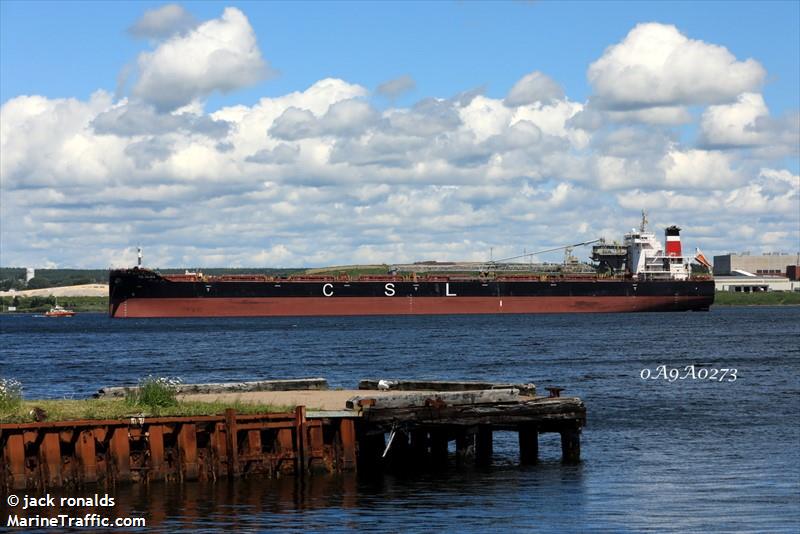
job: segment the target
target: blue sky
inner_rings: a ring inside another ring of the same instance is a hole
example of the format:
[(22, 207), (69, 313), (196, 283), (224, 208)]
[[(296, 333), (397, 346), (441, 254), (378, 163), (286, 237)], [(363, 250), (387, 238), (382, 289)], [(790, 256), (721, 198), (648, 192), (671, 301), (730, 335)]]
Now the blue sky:
[[(213, 97), (208, 108), (233, 103), (253, 103), (263, 95), (277, 95), (306, 87), (323, 77), (339, 77), (370, 88), (404, 73), (416, 79), (418, 89), (406, 98), (406, 103), (425, 96), (447, 97), (470, 88), (485, 87), (488, 95), (502, 97), (515, 80), (535, 68), (559, 80), (573, 99), (584, 100), (590, 92), (583, 67), (601, 55), (606, 46), (619, 40), (638, 22), (656, 21), (675, 25), (692, 38), (723, 44), (738, 57), (756, 57), (771, 74), (763, 93), (776, 113), (797, 107), (800, 89), (800, 2), (784, 1), (742, 2), (439, 2), (185, 2), (186, 9), (200, 19), (214, 18), (227, 5), (239, 6), (249, 17), (263, 52), (280, 75), (226, 97)], [(125, 31), (144, 11), (164, 4), (157, 2), (2, 2), (2, 55), (0, 85), (2, 100), (21, 94), (86, 98), (100, 87), (113, 92), (120, 66), (131, 61), (148, 44), (129, 37)]]
[[(799, 248), (797, 115), (800, 104), (800, 2), (186, 2), (173, 10), (194, 23), (171, 33), (136, 39), (129, 31), (148, 11), (165, 20), (164, 2), (5, 2), (0, 3), (0, 97), (4, 114), (2, 232), (2, 265), (103, 266), (130, 259), (133, 243), (146, 242), (161, 265), (301, 265), (482, 256), (489, 247), (514, 253), (604, 233), (614, 238), (637, 218), (636, 202), (651, 210), (656, 224), (676, 222), (694, 231), (694, 243), (713, 253), (741, 249), (794, 251)], [(179, 40), (198, 62), (207, 61), (195, 38), (209, 21), (223, 20), (225, 7), (237, 7), (237, 54), (246, 53), (247, 34), (256, 39), (255, 54), (208, 80), (178, 72), (182, 66), (148, 60)], [(637, 80), (613, 79), (616, 64), (638, 63), (633, 35), (645, 48), (666, 38), (686, 59), (674, 71), (658, 70), (638, 95), (621, 94)], [(403, 77), (411, 83), (389, 97), (378, 89), (380, 84)], [(514, 84), (541, 98), (509, 104)], [(404, 229), (422, 219), (428, 223), (423, 237), (406, 238)], [(43, 169), (37, 158), (49, 151), (60, 164)], [(590, 66), (609, 57), (595, 80), (589, 80)], [(272, 224), (268, 232), (251, 217), (254, 210)], [(256, 197), (274, 208), (263, 213), (251, 204)], [(133, 119), (160, 127), (130, 130)], [(121, 72), (129, 72), (123, 91), (116, 93)], [(76, 254), (74, 249), (92, 245), (97, 254)], [(739, 223), (745, 228), (735, 244), (729, 241)], [(478, 99), (455, 101), (463, 93), (481, 93)], [(205, 160), (205, 169), (193, 169), (186, 161)], [(324, 245), (309, 234), (323, 227)], [(701, 78), (718, 67), (718, 80)], [(187, 92), (165, 103), (169, 91)], [(608, 56), (609, 48), (620, 45), (620, 56)], [(75, 232), (58, 225), (75, 220)], [(85, 237), (100, 231), (101, 242)], [(196, 207), (209, 214), (198, 220)]]

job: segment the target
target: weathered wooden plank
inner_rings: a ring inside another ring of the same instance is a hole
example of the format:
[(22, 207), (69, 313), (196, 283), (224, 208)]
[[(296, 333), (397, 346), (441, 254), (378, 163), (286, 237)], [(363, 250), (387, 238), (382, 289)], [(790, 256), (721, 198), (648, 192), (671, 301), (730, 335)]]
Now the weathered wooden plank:
[(513, 403), (519, 401), (519, 389), (497, 389), (495, 390), (476, 390), (472, 391), (404, 393), (400, 392), (389, 395), (372, 396), (366, 395), (353, 397), (345, 402), (348, 409), (355, 409), (367, 407), (371, 410), (420, 407), (427, 407), (440, 408), (461, 405), (473, 405), (503, 403)]
[(436, 409), (428, 407), (395, 408), (377, 409), (373, 406), (363, 412), (363, 419), (371, 426), (386, 428), (398, 422), (414, 425), (447, 424), (461, 426), (484, 425), (488, 424), (497, 427), (514, 427), (521, 424), (571, 422), (578, 425), (584, 425), (586, 416), (584, 404), (578, 398), (559, 398), (555, 399), (539, 399), (532, 401), (509, 404), (482, 404), (447, 406)]
[(382, 380), (374, 379), (362, 379), (358, 385), (358, 390), (376, 390), (387, 389), (391, 391), (461, 391), (495, 389), (518, 389), (521, 395), (532, 396), (536, 395), (536, 386), (531, 383), (518, 384), (504, 383), (497, 383), (478, 381), (409, 380), (397, 379)]

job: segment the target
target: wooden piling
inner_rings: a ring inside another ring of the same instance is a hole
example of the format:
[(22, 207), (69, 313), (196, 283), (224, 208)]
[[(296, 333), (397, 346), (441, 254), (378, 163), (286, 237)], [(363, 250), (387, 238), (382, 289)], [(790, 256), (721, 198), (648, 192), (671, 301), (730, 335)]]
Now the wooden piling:
[(562, 451), (562, 462), (568, 464), (580, 463), (580, 427), (572, 427), (560, 431)]
[(435, 467), (446, 467), (448, 458), (448, 437), (445, 429), (438, 429), (430, 432), (431, 461)]
[(421, 429), (414, 429), (410, 431), (410, 451), (413, 456), (419, 460), (422, 459), (427, 459), (429, 444), (429, 439), (427, 430)]
[(519, 437), (520, 463), (523, 465), (535, 465), (538, 461), (538, 427), (535, 425), (522, 425), (519, 429)]
[(493, 451), (493, 436), (491, 427), (484, 425), (480, 425), (476, 435), (476, 464), (480, 466), (487, 466), (491, 464)]
[(470, 459), (474, 458), (475, 454), (475, 430), (470, 428), (460, 430), (456, 437), (456, 461), (458, 465), (463, 465)]

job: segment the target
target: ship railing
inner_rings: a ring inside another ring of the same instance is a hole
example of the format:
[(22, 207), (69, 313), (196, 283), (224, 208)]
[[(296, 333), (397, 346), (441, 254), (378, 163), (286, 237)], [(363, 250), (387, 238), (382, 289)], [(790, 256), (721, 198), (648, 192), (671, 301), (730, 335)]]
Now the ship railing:
[(192, 281), (198, 281), (201, 279), (195, 274), (166, 274), (161, 277), (169, 281), (179, 282)]
[(292, 281), (323, 282), (321, 281), (330, 282), (336, 281), (336, 277), (327, 275), (299, 275), (287, 277), (287, 280)]
[(427, 276), (421, 278), (425, 281), (438, 282), (447, 282), (451, 280), (452, 279), (448, 276), (427, 275)]
[(496, 277), (495, 280), (499, 282), (506, 282), (529, 281), (545, 281), (549, 279), (548, 275), (532, 275), (501, 275)]
[(273, 281), (275, 277), (264, 275), (220, 275), (206, 278), (210, 281), (239, 282), (264, 282)]
[(679, 277), (669, 271), (645, 271), (638, 273), (638, 281), (672, 281), (684, 279), (689, 279), (688, 273), (685, 277)]

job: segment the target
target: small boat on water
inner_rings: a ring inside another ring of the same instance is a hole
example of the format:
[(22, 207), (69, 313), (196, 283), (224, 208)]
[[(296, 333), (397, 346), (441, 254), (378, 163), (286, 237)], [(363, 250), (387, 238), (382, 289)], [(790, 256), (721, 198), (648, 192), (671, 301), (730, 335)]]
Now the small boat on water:
[(75, 315), (74, 311), (66, 309), (56, 303), (49, 311), (45, 313), (45, 317), (71, 317)]

